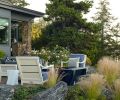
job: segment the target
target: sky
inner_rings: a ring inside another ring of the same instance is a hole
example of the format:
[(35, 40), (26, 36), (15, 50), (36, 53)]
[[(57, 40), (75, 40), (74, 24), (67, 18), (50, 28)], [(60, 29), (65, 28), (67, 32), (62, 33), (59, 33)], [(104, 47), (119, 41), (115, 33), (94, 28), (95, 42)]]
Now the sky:
[[(49, 0), (33, 0), (35, 1), (31, 0), (25, 0), (31, 5), (27, 6), (27, 8), (42, 12), (46, 13), (45, 12), (46, 6), (46, 2), (47, 4)], [(107, 0), (110, 2), (110, 6), (109, 7), (111, 10), (112, 15), (118, 18), (119, 22), (120, 20), (120, 0)], [(89, 18), (95, 15), (93, 14), (96, 13), (97, 10), (95, 9), (99, 6), (98, 5), (99, 0), (94, 0), (94, 5), (93, 3), (94, 6), (90, 9), (90, 13), (87, 15), (88, 17)]]

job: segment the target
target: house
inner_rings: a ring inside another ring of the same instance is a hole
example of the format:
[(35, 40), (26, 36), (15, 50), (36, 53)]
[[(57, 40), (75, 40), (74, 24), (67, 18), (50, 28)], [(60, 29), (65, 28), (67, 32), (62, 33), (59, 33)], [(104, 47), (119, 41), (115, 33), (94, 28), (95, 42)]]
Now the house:
[(44, 15), (43, 13), (28, 9), (19, 7), (12, 5), (9, 1), (5, 0), (0, 0), (0, 50), (2, 50), (7, 54), (5, 55), (11, 56), (11, 55), (15, 56), (20, 55), (24, 55), (25, 53), (29, 53), (31, 50), (31, 31), (32, 27), (31, 29), (32, 22), (35, 17), (42, 17)]

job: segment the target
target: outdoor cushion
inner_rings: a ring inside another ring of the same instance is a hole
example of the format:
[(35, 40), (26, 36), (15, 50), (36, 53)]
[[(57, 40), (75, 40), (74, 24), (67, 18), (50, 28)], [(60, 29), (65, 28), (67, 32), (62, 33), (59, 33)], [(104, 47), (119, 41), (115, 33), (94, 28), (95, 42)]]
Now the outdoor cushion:
[(86, 59), (86, 55), (84, 54), (72, 54), (71, 53), (70, 58), (78, 58), (79, 56), (79, 62), (82, 62), (80, 63), (79, 63), (79, 67), (85, 67)]
[(72, 54), (71, 53), (70, 58), (81, 58), (79, 59), (81, 63), (83, 60), (84, 62), (85, 55), (83, 54)]
[(69, 58), (68, 63), (68, 67), (79, 67), (78, 62), (79, 62), (79, 58)]

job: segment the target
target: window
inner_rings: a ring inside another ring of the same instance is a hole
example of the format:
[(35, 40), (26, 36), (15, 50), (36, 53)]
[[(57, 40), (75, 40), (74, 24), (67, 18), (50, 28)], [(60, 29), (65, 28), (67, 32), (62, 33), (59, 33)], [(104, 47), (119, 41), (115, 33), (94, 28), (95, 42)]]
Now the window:
[(0, 44), (7, 44), (8, 42), (8, 28), (9, 24), (8, 19), (6, 19), (0, 18)]
[(20, 27), (20, 23), (15, 21), (12, 21), (11, 25), (12, 23), (11, 28), (11, 39), (12, 43), (21, 42), (22, 42), (22, 36)]

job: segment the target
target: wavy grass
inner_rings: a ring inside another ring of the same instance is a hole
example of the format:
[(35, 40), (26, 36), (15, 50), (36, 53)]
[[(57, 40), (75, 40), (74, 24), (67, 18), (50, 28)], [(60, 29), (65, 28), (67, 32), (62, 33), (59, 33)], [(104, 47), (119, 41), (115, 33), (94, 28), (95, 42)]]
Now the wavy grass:
[(55, 86), (56, 82), (57, 84), (58, 78), (58, 71), (54, 71), (56, 70), (54, 68), (50, 68), (48, 74), (48, 75), (47, 87), (50, 87), (48, 88)]
[(117, 79), (114, 83), (114, 88), (113, 92), (114, 96), (114, 100), (120, 100), (120, 79)]
[(98, 72), (104, 75), (105, 78), (107, 82), (107, 84), (111, 86), (114, 82), (119, 76), (120, 73), (118, 72), (120, 72), (119, 63), (117, 62), (113, 59), (109, 57), (105, 57), (103, 58), (99, 61), (97, 65), (98, 69)]
[(79, 84), (81, 89), (84, 93), (86, 98), (90, 100), (97, 100), (98, 98), (101, 94), (103, 87), (104, 82), (105, 84), (105, 80), (104, 80), (102, 75), (95, 73), (97, 74), (92, 74), (88, 77), (86, 79), (82, 80), (81, 81)]

